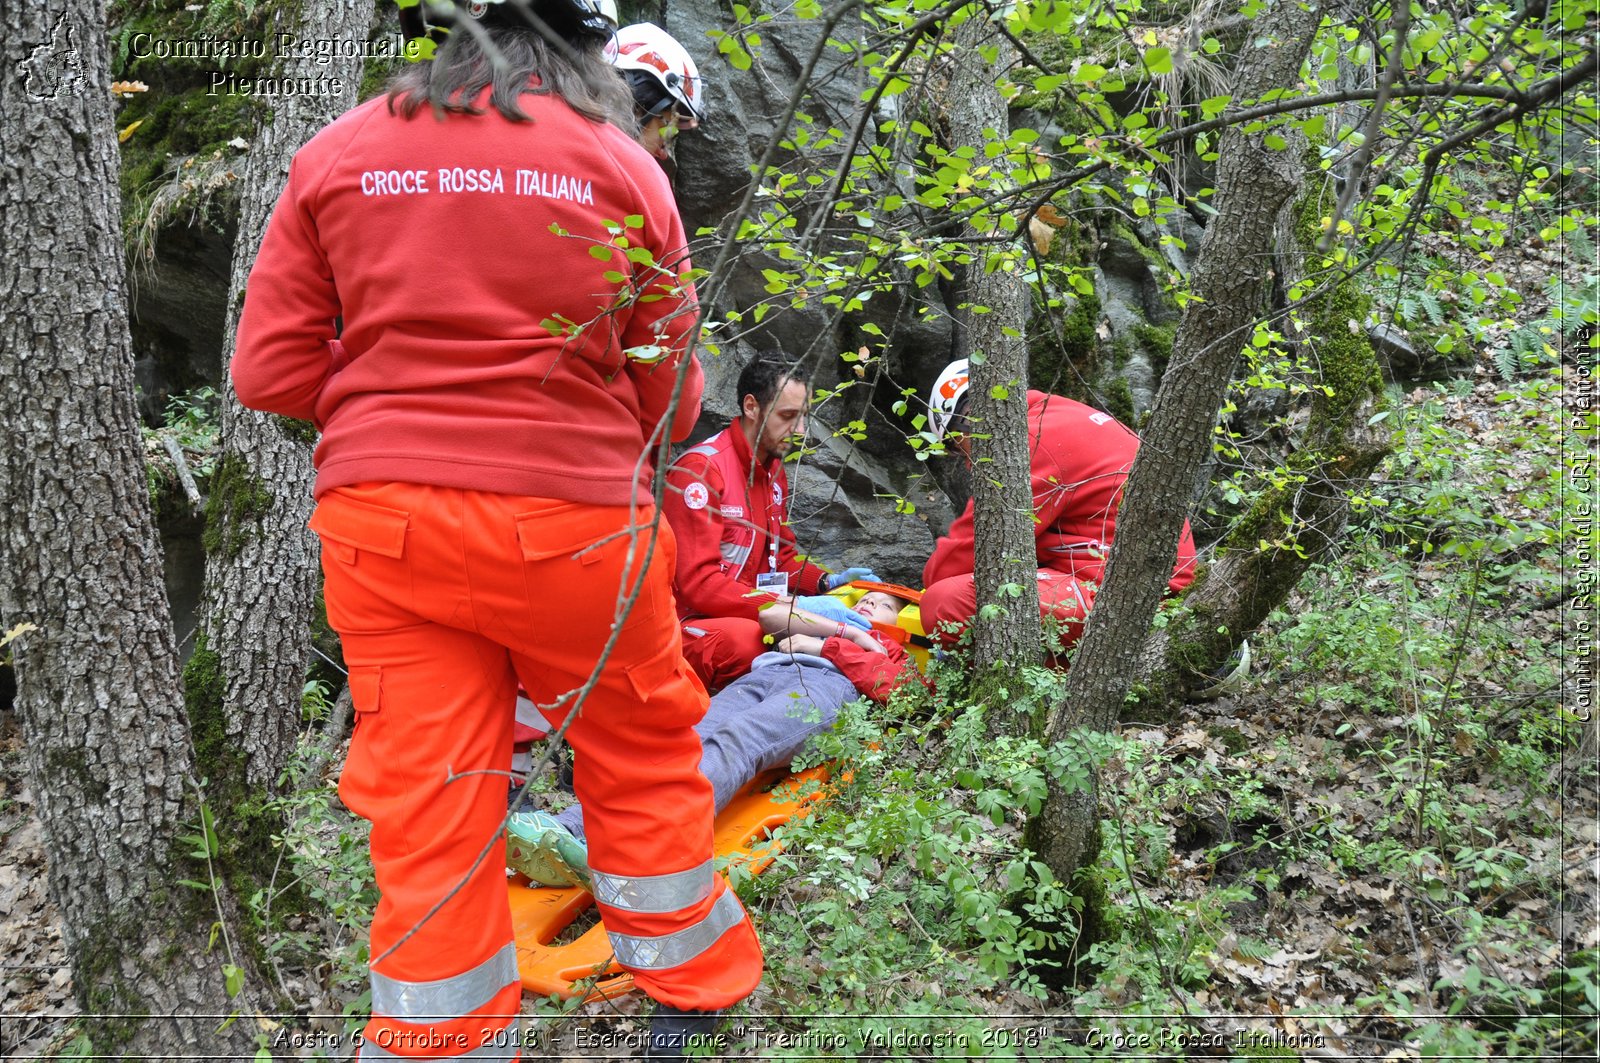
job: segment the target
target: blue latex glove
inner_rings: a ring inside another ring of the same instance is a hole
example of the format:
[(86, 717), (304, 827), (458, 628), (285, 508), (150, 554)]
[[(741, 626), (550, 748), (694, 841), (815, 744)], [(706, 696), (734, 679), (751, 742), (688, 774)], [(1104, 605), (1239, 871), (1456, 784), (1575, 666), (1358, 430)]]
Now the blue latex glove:
[(800, 596), (793, 600), (797, 608), (821, 618), (839, 623), (847, 623), (864, 630), (871, 630), (871, 622), (852, 611), (841, 599), (827, 595)]
[(830, 591), (856, 581), (882, 582), (879, 578), (869, 567), (850, 567), (838, 573), (830, 575), (824, 578), (825, 589)]

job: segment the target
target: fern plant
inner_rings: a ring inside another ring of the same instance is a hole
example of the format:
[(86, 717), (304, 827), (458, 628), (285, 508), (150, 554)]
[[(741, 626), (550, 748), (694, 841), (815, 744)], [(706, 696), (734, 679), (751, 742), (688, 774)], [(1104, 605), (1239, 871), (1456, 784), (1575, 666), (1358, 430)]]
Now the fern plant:
[[(1553, 277), (1545, 289), (1550, 309), (1546, 314), (1512, 331), (1503, 344), (1491, 351), (1498, 372), (1503, 379), (1508, 380), (1533, 372), (1543, 365), (1553, 364), (1560, 359), (1564, 337), (1569, 343), (1579, 336), (1592, 337), (1600, 317), (1600, 276), (1589, 274), (1577, 285), (1568, 284), (1561, 276)], [(1582, 236), (1583, 242), (1593, 249), (1587, 238)]]

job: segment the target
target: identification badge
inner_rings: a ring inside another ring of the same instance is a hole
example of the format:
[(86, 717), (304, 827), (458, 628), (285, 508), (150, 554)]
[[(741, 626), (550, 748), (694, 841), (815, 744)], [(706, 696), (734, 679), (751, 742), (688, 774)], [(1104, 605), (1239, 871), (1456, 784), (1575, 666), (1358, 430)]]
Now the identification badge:
[(766, 572), (757, 575), (756, 588), (763, 591), (768, 591), (784, 597), (788, 597), (788, 573), (774, 572)]

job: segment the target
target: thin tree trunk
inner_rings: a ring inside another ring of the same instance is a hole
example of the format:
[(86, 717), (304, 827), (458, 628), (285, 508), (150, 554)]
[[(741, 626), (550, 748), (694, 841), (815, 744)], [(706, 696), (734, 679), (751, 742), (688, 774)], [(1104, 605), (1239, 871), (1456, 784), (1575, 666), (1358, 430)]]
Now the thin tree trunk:
[[(1113, 726), (1141, 660), (1140, 653), (1175, 560), (1178, 541), (1192, 487), (1210, 449), (1211, 433), (1241, 348), (1269, 290), (1279, 212), (1302, 186), (1303, 161), (1297, 152), (1268, 148), (1262, 134), (1229, 129), (1220, 140), (1215, 217), (1207, 229), (1190, 282), (1193, 293), (1175, 336), (1172, 359), (1163, 379), (1118, 512), (1119, 533), (1113, 546), (1104, 583), (1075, 658), (1064, 700), (1050, 719), (1046, 736), (1051, 743), (1067, 742), (1078, 728), (1104, 730)], [(1260, 45), (1244, 50), (1232, 95), (1237, 102), (1258, 98), (1270, 89), (1293, 86), (1321, 18), (1321, 8), (1280, 0), (1261, 20), (1254, 35)], [(1070, 881), (1098, 845), (1097, 803), (1091, 791), (1053, 792), (1029, 825), (1030, 844), (1063, 881)]]
[[(1344, 536), (1350, 509), (1349, 494), (1390, 450), (1390, 426), (1375, 415), (1382, 405), (1382, 380), (1377, 357), (1363, 330), (1368, 301), (1351, 279), (1296, 304), (1295, 313), (1306, 328), (1283, 330), (1305, 347), (1304, 361), (1317, 367), (1307, 423), (1288, 460), (1296, 474), (1292, 484), (1265, 493), (1219, 544), (1218, 557), (1186, 597), (1183, 617), (1151, 636), (1143, 651), (1143, 665), (1133, 681), (1141, 688), (1141, 702), (1160, 710), (1208, 684), (1242, 640), (1286, 600), (1308, 570), (1328, 554)], [(1314, 221), (1333, 210), (1333, 197), (1312, 191), (1280, 212), (1275, 260), (1279, 291), (1316, 284), (1308, 279), (1303, 261), (1321, 233)], [(1304, 147), (1303, 138), (1290, 135), (1291, 151)]]
[[(0, 242), (0, 418), (6, 426), (0, 462), (0, 611), (10, 622), (36, 625), (14, 643), (26, 760), (49, 855), (50, 892), (61, 913), (82, 1023), (98, 1054), (235, 1058), (254, 1054), (256, 1023), (247, 1017), (218, 1032), (222, 1019), (239, 1008), (249, 1014), (253, 965), (233, 930), (238, 912), (224, 883), (203, 891), (173, 884), (178, 878), (208, 882), (207, 866), (179, 836), (198, 832), (201, 814), (179, 689), (176, 646), (164, 590), (135, 407), (106, 28), (102, 6), (85, 0), (0, 0), (4, 78), (0, 78)], [(246, 976), (243, 995), (229, 998), (223, 967), (231, 954)], [(224, 937), (212, 945), (210, 928), (220, 921)]]
[[(972, 444), (976, 590), (979, 609), (973, 625), (975, 660), (999, 666), (998, 683), (1008, 686), (1022, 667), (1040, 661), (1041, 638), (1027, 412), (1028, 354), (1025, 331), (1031, 305), (1016, 248), (1008, 245), (990, 269), (980, 249), (967, 272), (967, 301), (988, 311), (970, 314), (965, 324), (972, 363), (968, 411), (978, 430)], [(979, 46), (1001, 47), (980, 6), (954, 32), (950, 119), (952, 146), (973, 148), (981, 160), (984, 145), (1009, 133), (1008, 111), (996, 85), (1000, 67), (985, 60)], [(998, 710), (991, 717), (991, 727), (1003, 732), (1026, 732), (1030, 722)], [(968, 225), (968, 238), (994, 235)]]
[[(241, 860), (259, 859), (261, 877), (270, 873), (272, 823), (249, 810), (259, 806), (259, 795), (277, 793), (300, 726), (302, 692), (310, 649), (319, 557), (316, 538), (306, 527), (312, 507), (312, 428), (240, 406), (225, 370), (223, 377), (223, 451), (211, 484), (206, 541), (208, 552), (201, 635), (185, 676), (190, 716), (201, 762), (233, 827), (229, 843)], [(271, 98), (272, 113), (253, 138), (244, 172), (238, 232), (231, 271), (223, 364), (231, 360), (245, 284), (270, 214), (284, 185), (293, 153), (321, 127), (355, 104), (362, 71), (358, 48), (356, 58), (340, 57), (321, 67), (311, 53), (285, 58), (280, 72), (285, 78), (322, 77), (340, 86), (338, 95), (297, 94)], [(270, 33), (290, 32), (303, 41), (366, 41), (373, 14), (373, 0), (336, 0), (298, 6), (297, 23), (269, 28)]]

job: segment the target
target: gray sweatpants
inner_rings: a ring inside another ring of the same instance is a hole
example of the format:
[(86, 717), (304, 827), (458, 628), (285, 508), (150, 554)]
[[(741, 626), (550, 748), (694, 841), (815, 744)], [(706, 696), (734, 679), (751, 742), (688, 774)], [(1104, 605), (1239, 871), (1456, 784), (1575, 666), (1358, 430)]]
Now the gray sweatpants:
[[(840, 707), (860, 695), (844, 674), (812, 657), (768, 664), (777, 654), (766, 654), (754, 669), (712, 697), (706, 715), (696, 727), (703, 748), (700, 771), (713, 784), (715, 811), (720, 812), (747, 782), (767, 769), (788, 764), (812, 736), (831, 728)], [(556, 817), (577, 837), (584, 838), (581, 807), (574, 804)]]

